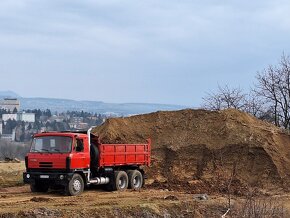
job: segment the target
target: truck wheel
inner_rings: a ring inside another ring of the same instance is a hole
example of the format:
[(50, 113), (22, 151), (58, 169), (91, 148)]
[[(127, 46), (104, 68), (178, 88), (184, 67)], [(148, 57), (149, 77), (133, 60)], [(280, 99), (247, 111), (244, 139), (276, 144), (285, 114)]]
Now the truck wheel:
[(36, 181), (35, 184), (30, 184), (31, 193), (32, 192), (47, 192), (49, 188), (49, 185), (38, 181)]
[(83, 192), (84, 188), (84, 183), (83, 179), (81, 175), (76, 173), (77, 174), (74, 174), (72, 178), (69, 182), (66, 188), (66, 194), (71, 196), (75, 196), (81, 194)]
[(114, 174), (115, 178), (113, 182), (113, 190), (124, 191), (127, 189), (128, 185), (128, 176), (126, 172), (122, 171), (116, 171)]
[(136, 170), (130, 170), (128, 171), (129, 183), (129, 187), (130, 189), (139, 190), (142, 188), (143, 184), (143, 177), (140, 171)]

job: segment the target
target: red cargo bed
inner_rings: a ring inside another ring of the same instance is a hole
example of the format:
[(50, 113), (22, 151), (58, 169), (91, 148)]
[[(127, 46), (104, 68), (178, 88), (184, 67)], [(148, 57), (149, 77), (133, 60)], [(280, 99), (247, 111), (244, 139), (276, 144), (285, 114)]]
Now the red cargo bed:
[(109, 166), (135, 165), (143, 165), (150, 166), (151, 152), (151, 141), (152, 140), (148, 139), (146, 144), (100, 144), (99, 146), (100, 156), (99, 165), (100, 167)]

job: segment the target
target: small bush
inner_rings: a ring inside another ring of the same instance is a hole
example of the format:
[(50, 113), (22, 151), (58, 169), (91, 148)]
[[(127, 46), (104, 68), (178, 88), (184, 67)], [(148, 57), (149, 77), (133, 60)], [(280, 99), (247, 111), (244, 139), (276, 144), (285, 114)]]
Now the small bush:
[(0, 160), (11, 159), (17, 158), (21, 160), (23, 160), (25, 156), (29, 151), (30, 145), (28, 144), (11, 142), (4, 140), (0, 140)]
[(288, 217), (286, 213), (286, 211), (282, 203), (282, 202), (277, 199), (273, 198), (265, 198), (261, 199), (256, 197), (250, 196), (247, 197), (247, 198), (242, 204), (234, 206), (232, 210), (231, 211), (231, 216), (229, 217), (236, 218), (240, 218), (244, 217), (249, 218), (279, 218)]

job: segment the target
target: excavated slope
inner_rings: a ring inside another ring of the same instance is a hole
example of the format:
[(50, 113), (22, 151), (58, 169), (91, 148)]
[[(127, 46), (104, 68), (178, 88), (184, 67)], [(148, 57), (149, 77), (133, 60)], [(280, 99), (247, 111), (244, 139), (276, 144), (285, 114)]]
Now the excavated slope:
[(259, 120), (248, 114), (232, 109), (217, 112), (202, 110), (194, 110), (189, 109), (179, 111), (159, 112), (123, 118), (108, 119), (103, 125), (94, 129), (94, 133), (99, 136), (103, 143), (144, 143), (147, 138), (152, 138), (152, 165), (148, 171), (149, 179), (154, 180), (154, 184), (167, 184), (167, 188), (171, 186), (200, 191), (222, 191), (232, 179), (231, 185), (235, 183), (237, 194), (242, 187), (257, 187), (269, 190), (286, 189), (290, 184), (290, 137), (280, 129), (268, 123)]

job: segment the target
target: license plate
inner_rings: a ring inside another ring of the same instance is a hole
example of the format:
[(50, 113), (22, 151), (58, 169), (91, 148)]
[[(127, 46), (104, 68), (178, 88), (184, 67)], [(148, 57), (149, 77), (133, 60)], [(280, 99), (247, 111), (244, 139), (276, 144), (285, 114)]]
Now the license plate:
[(49, 177), (49, 175), (40, 175), (40, 178), (44, 179), (48, 179)]

